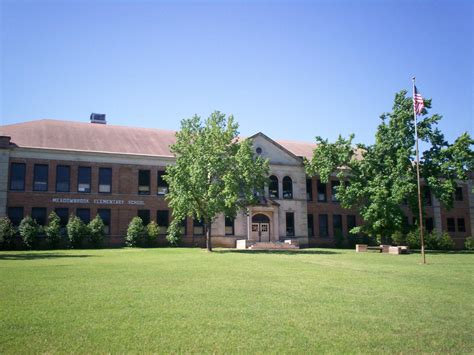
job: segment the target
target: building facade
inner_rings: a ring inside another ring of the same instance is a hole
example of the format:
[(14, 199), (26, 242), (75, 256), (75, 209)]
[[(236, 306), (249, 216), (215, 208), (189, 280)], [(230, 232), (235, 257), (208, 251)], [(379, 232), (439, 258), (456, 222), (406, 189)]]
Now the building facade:
[[(39, 120), (0, 127), (0, 216), (8, 216), (17, 225), (25, 215), (30, 215), (41, 224), (45, 223), (50, 212), (56, 211), (64, 225), (72, 213), (87, 222), (98, 213), (106, 223), (107, 245), (123, 245), (128, 224), (134, 216), (140, 216), (146, 223), (154, 219), (160, 227), (160, 242), (165, 244), (166, 229), (171, 219), (171, 213), (165, 200), (167, 185), (163, 178), (166, 166), (175, 163), (169, 148), (176, 138), (173, 131), (116, 126), (99, 122), (89, 123), (49, 120)], [(363, 222), (357, 211), (342, 208), (335, 197), (336, 180), (324, 184), (316, 177), (306, 177), (302, 158), (310, 158), (316, 145), (308, 143), (272, 140), (261, 132), (251, 137), (256, 154), (270, 160), (270, 179), (260, 203), (239, 214), (233, 221), (219, 215), (212, 228), (214, 246), (235, 247), (236, 240), (275, 241), (295, 238), (303, 246), (333, 245), (336, 235), (348, 235), (348, 230)], [(472, 179), (465, 183), (460, 183), (455, 195), (454, 208), (447, 212), (427, 190), (425, 198), (426, 224), (428, 229), (442, 229), (451, 235), (457, 247), (461, 248), (466, 237), (474, 234), (474, 200)], [(189, 246), (205, 246), (202, 223), (189, 218), (182, 224), (183, 244)], [(408, 224), (414, 219), (407, 210)]]

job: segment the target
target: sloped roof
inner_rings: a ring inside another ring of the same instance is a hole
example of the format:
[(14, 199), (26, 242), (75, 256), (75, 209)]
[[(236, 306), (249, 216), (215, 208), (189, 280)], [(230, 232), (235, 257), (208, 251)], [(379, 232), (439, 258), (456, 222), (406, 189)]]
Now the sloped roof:
[[(19, 147), (97, 152), (173, 157), (169, 147), (175, 142), (175, 131), (158, 129), (131, 127), (105, 124), (95, 124), (83, 122), (44, 119), (9, 125), (0, 126), (0, 136), (11, 136), (11, 143)], [(316, 145), (312, 143), (278, 140), (276, 142), (295, 155), (310, 158)]]

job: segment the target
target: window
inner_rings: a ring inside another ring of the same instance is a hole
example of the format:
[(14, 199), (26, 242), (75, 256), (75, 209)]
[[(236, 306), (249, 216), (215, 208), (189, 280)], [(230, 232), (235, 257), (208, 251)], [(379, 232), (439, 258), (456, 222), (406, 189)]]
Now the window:
[(85, 224), (88, 224), (90, 221), (90, 209), (86, 208), (78, 208), (76, 211), (76, 216), (82, 220)]
[(308, 231), (308, 235), (309, 237), (313, 237), (314, 235), (314, 222), (312, 213), (307, 215)]
[(463, 201), (463, 191), (462, 187), (457, 187), (455, 191), (455, 200), (458, 201)]
[(13, 225), (16, 226), (18, 226), (23, 218), (24, 216), (24, 214), (23, 207), (9, 207), (8, 210), (8, 217)]
[(56, 168), (56, 191), (59, 192), (69, 192), (70, 190), (70, 166), (58, 165)]
[(99, 193), (110, 193), (111, 191), (112, 173), (112, 169), (110, 168), (99, 168)]
[(323, 214), (319, 215), (319, 236), (322, 237), (327, 237), (328, 235), (328, 218), (327, 214)]
[(434, 227), (434, 222), (432, 217), (429, 217), (425, 219), (425, 228), (427, 232), (429, 232), (433, 231)]
[(12, 163), (11, 165), (10, 178), (10, 190), (17, 191), (24, 191), (25, 189), (25, 181), (26, 165), (23, 163)]
[(31, 216), (37, 223), (38, 224), (42, 226), (46, 225), (47, 213), (47, 212), (46, 208), (38, 207), (33, 207), (32, 210)]
[(306, 185), (307, 201), (311, 201), (313, 200), (312, 187), (312, 179), (308, 178), (310, 179), (306, 179)]
[(295, 235), (294, 220), (294, 213), (292, 212), (287, 212), (286, 215), (286, 235), (291, 237)]
[(340, 184), (340, 182), (338, 181), (331, 181), (331, 201), (334, 202), (339, 202), (336, 195), (337, 195), (337, 189)]
[(356, 227), (357, 226), (356, 221), (356, 216), (354, 215), (347, 215), (347, 230), (349, 234), (351, 230), (351, 229)]
[(157, 184), (157, 194), (160, 195), (164, 195), (169, 192), (168, 191), (169, 187), (167, 182), (165, 181), (163, 177), (166, 173), (165, 171), (158, 171)]
[(336, 236), (341, 236), (343, 235), (342, 220), (342, 216), (338, 214), (334, 214), (336, 215), (333, 215), (333, 235)]
[(326, 185), (326, 183), (322, 183), (319, 179), (317, 182), (318, 200), (318, 202), (327, 202)]
[(432, 205), (431, 192), (429, 187), (428, 186), (424, 186), (423, 189), (424, 202), (426, 206), (430, 206)]
[(90, 193), (91, 191), (91, 167), (79, 167), (78, 170), (78, 184), (77, 191), (83, 193)]
[(455, 219), (453, 218), (447, 218), (447, 226), (448, 232), (455, 232)]
[(69, 212), (68, 208), (55, 208), (55, 212), (58, 216), (60, 219), (60, 223), (61, 227), (65, 227), (67, 225), (69, 216)]
[(458, 218), (457, 221), (458, 232), (465, 232), (466, 230), (465, 226), (465, 222), (464, 218)]
[(158, 210), (157, 213), (157, 222), (158, 226), (159, 234), (166, 234), (169, 224), (169, 211), (167, 210)]
[(204, 233), (204, 229), (203, 222), (200, 220), (194, 219), (193, 222), (193, 235), (203, 235)]
[(225, 218), (225, 235), (234, 235), (234, 218), (226, 217)]
[(290, 177), (286, 176), (283, 179), (283, 199), (292, 199), (293, 197), (293, 189), (292, 180)]
[(105, 234), (110, 234), (111, 232), (110, 221), (111, 223), (111, 210), (109, 209), (98, 209), (97, 213), (101, 218), (104, 224), (104, 230)]
[(47, 191), (48, 189), (48, 165), (36, 164), (34, 165), (34, 169), (33, 190), (35, 191)]
[(272, 198), (279, 198), (279, 192), (278, 179), (276, 176), (272, 175), (269, 179), (270, 179), (269, 186), (269, 197)]
[(138, 189), (138, 193), (141, 194), (150, 194), (150, 170), (139, 170), (138, 183), (139, 184)]
[(141, 218), (145, 226), (149, 224), (150, 222), (150, 210), (138, 210), (137, 212), (137, 216)]

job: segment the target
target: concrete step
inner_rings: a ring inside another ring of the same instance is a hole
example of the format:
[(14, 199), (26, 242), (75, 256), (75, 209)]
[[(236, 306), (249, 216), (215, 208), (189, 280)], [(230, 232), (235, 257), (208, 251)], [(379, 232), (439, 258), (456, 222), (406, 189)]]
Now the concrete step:
[(253, 250), (282, 250), (295, 249), (299, 249), (299, 246), (294, 244), (290, 244), (285, 242), (256, 242), (254, 243), (248, 247), (248, 249)]

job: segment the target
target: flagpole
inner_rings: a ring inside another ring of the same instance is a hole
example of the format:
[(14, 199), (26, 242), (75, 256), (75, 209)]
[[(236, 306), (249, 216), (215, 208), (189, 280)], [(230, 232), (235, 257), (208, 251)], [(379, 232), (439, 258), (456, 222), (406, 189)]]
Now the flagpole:
[(420, 177), (419, 164), (420, 163), (419, 158), (419, 147), (418, 143), (417, 122), (417, 115), (415, 105), (415, 77), (413, 77), (413, 107), (414, 119), (416, 150), (416, 160), (417, 180), (418, 198), (419, 216), (419, 220), (420, 238), (421, 246), (422, 260), (423, 264), (426, 264), (426, 260), (424, 247), (423, 224), (422, 202), (421, 197)]

